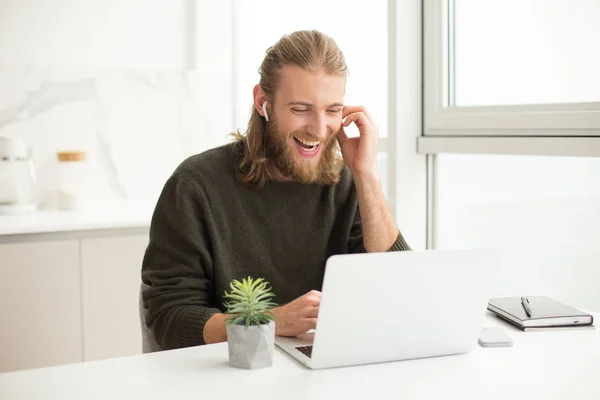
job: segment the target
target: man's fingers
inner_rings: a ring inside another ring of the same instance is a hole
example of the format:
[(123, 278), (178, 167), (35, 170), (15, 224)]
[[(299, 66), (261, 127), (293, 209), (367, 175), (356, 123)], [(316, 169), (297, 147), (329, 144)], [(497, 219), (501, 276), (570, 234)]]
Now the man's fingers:
[(353, 113), (360, 112), (364, 113), (364, 114), (371, 124), (372, 123), (374, 126), (374, 121), (367, 109), (363, 106), (344, 106), (342, 113), (342, 117), (344, 118), (349, 115)]
[(311, 329), (316, 329), (317, 322), (317, 318), (308, 318), (304, 320), (306, 324), (307, 328), (306, 331), (310, 330)]
[(320, 301), (321, 297), (321, 292), (320, 292), (316, 290), (311, 290), (311, 291), (300, 297), (309, 300), (312, 302), (317, 301), (317, 302)]
[(338, 132), (337, 135), (337, 139), (340, 146), (343, 146), (343, 144), (348, 137), (342, 127)]
[(306, 317), (309, 318), (317, 318), (319, 313), (319, 308), (318, 306), (316, 307), (312, 307), (307, 309)]
[(348, 127), (354, 121), (359, 129), (363, 126), (364, 126), (371, 123), (370, 122), (367, 118), (363, 112), (354, 112), (356, 113), (349, 114), (343, 122), (343, 127)]
[(310, 295), (305, 298), (305, 304), (312, 307), (319, 306), (321, 299), (321, 297), (317, 295)]

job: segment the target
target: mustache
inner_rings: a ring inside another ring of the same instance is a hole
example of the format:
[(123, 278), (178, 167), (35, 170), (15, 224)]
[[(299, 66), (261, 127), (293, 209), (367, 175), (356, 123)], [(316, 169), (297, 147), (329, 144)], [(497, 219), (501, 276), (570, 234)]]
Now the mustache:
[(315, 141), (327, 143), (336, 138), (338, 133), (331, 130), (327, 133), (326, 138), (320, 139), (314, 136), (306, 131), (302, 130), (298, 130), (290, 133), (289, 135), (297, 138), (303, 141), (309, 141), (307, 142)]

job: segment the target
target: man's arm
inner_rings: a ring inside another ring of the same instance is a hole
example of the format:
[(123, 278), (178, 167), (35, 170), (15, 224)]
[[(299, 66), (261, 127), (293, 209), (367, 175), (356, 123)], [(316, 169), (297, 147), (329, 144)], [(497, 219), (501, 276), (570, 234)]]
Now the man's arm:
[(205, 344), (210, 344), (223, 342), (227, 341), (226, 320), (227, 315), (222, 313), (215, 314), (205, 323), (203, 331), (203, 337)]
[(363, 241), (364, 248), (368, 252), (384, 252), (390, 250), (399, 238), (403, 240), (399, 234), (399, 231), (389, 210), (387, 202), (383, 194), (380, 182), (376, 175), (373, 172), (354, 175), (354, 179), (358, 195), (361, 218)]
[[(343, 123), (338, 135), (338, 139), (344, 160), (352, 172), (358, 195), (364, 249), (369, 252), (382, 252), (392, 250), (409, 250), (410, 248), (400, 233), (390, 212), (376, 173), (376, 161), (378, 142), (378, 130), (365, 107), (345, 106), (343, 110)], [(354, 122), (359, 129), (360, 137), (348, 138), (343, 129)]]
[(151, 223), (149, 244), (146, 250), (142, 266), (142, 280), (148, 285), (143, 292), (144, 307), (148, 309), (146, 321), (158, 345), (164, 350), (199, 345), (206, 343), (203, 335), (204, 327), (213, 316), (222, 312), (217, 308), (213, 307), (210, 295), (212, 288), (212, 256), (205, 222), (203, 218), (202, 205), (206, 202), (200, 189), (182, 177), (175, 174), (167, 182), (159, 198)]
[[(271, 310), (276, 320), (276, 330), (275, 334), (279, 336), (296, 336), (316, 328), (317, 319), (321, 297), (321, 293), (315, 290), (313, 290), (285, 305), (275, 308)], [(227, 341), (227, 335), (225, 321), (227, 315), (223, 314), (214, 314), (206, 323), (204, 327), (204, 342), (207, 344)]]

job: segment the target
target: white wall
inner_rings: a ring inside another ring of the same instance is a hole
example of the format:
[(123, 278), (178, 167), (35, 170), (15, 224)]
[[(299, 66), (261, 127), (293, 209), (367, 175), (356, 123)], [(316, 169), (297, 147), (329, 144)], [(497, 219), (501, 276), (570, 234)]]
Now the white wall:
[(33, 158), (39, 174), (40, 201), (52, 207), (51, 191), (56, 189), (59, 181), (58, 163), (55, 155), (57, 151), (72, 150), (85, 150), (89, 155), (87, 177), (95, 192), (93, 198), (105, 206), (110, 197), (127, 199), (153, 206), (164, 183), (175, 167), (187, 156), (224, 143), (230, 121), (218, 119), (202, 106), (210, 101), (207, 76), (195, 71), (100, 70), (96, 69), (73, 70), (65, 68), (19, 67), (0, 67), (0, 110), (0, 135), (10, 137), (22, 137), (32, 149)]
[(89, 152), (93, 171), (91, 178), (103, 203), (106, 197), (125, 198), (152, 206), (168, 175), (186, 156), (223, 144), (232, 130), (231, 1), (199, 2), (192, 0), (0, 0), (0, 136), (22, 136), (31, 148), (40, 174), (41, 203), (52, 208), (51, 192), (56, 181), (56, 150), (84, 150)]
[(234, 99), (237, 92), (237, 85), (233, 71), (238, 65), (234, 65), (233, 48), (233, 17), (234, 9), (233, 0), (207, 1), (188, 0), (194, 3), (195, 23), (193, 36), (196, 40), (193, 44), (193, 67), (202, 81), (200, 85), (205, 94), (201, 99), (201, 108), (206, 116), (201, 134), (207, 133), (222, 136), (213, 140), (220, 142), (225, 140), (224, 135), (234, 131), (238, 128), (234, 121)]
[(187, 36), (188, 22), (187, 12), (190, 0), (0, 0), (0, 63), (63, 66), (156, 69), (185, 68), (189, 61), (187, 56), (188, 40)]
[(414, 250), (421, 250), (426, 248), (426, 217), (427, 213), (426, 192), (426, 157), (416, 153), (416, 141), (422, 130), (422, 102), (421, 41), (421, 1), (416, 1), (396, 1), (398, 23), (397, 28), (396, 59), (397, 73), (395, 81), (391, 81), (397, 88), (396, 108), (391, 111), (396, 113), (397, 125), (396, 139), (391, 142), (395, 150), (395, 159), (392, 164), (392, 177), (395, 181), (395, 212), (398, 225), (408, 242)]

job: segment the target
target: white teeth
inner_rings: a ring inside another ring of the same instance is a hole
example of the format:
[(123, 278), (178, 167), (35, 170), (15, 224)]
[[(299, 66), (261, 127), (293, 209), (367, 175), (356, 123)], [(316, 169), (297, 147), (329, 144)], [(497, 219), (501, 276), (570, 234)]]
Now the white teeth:
[(319, 141), (306, 141), (300, 139), (300, 138), (294, 137), (303, 144), (307, 145), (308, 146), (315, 146), (319, 144), (321, 142)]

